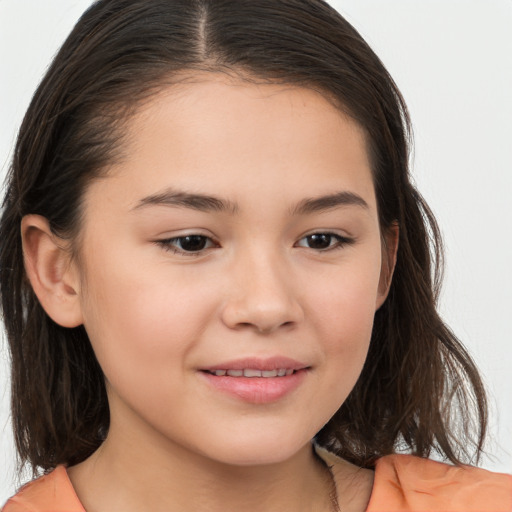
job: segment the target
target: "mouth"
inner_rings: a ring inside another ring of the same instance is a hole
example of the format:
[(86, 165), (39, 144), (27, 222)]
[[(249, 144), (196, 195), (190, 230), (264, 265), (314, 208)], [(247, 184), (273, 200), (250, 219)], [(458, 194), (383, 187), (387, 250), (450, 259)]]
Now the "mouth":
[(211, 389), (247, 403), (258, 404), (274, 403), (292, 394), (307, 378), (311, 366), (285, 357), (274, 357), (266, 359), (248, 358), (222, 362), (212, 367), (200, 369), (207, 384)]
[(297, 371), (293, 369), (287, 368), (282, 368), (271, 370), (263, 370), (248, 368), (243, 369), (224, 369), (206, 370), (206, 372), (212, 375), (219, 376), (237, 377), (256, 378), (266, 378), (283, 377), (291, 375)]
[(299, 361), (283, 356), (276, 356), (267, 358), (251, 357), (247, 357), (229, 361), (219, 362), (214, 366), (204, 367), (200, 370), (215, 376), (222, 377), (268, 378), (285, 377), (292, 375), (298, 371), (311, 369), (310, 366)]

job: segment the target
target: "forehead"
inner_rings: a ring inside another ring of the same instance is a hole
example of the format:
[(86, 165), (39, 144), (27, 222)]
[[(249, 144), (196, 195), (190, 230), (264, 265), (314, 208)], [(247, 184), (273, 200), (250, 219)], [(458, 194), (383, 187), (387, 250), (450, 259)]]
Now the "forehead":
[(333, 105), (326, 97), (311, 89), (283, 84), (253, 83), (219, 74), (209, 73), (190, 77), (185, 81), (166, 87), (149, 99), (127, 123), (123, 149), (123, 158), (110, 169), (109, 177), (116, 181), (122, 180), (125, 196), (132, 195), (135, 202), (141, 195), (149, 195), (170, 186), (189, 191), (228, 196), (236, 202), (259, 192), (277, 192), (283, 198), (288, 192), (291, 201), (344, 189), (353, 189), (371, 205), (375, 202), (365, 134), (359, 125)]
[[(218, 73), (199, 72), (182, 78), (179, 82), (163, 88), (144, 102), (128, 123), (128, 134), (133, 142), (144, 133), (150, 134), (162, 129), (179, 131), (184, 135), (189, 135), (188, 129), (193, 129), (198, 137), (203, 135), (229, 137), (236, 133), (241, 143), (244, 135), (262, 137), (260, 132), (263, 128), (274, 141), (278, 135), (281, 140), (290, 136), (310, 138), (321, 135), (321, 132), (343, 131), (345, 135), (350, 131), (365, 139), (364, 130), (343, 111), (343, 106), (338, 108), (332, 95), (324, 94), (310, 88), (288, 84), (266, 82)], [(217, 131), (211, 130), (217, 126), (223, 130)], [(328, 137), (325, 141), (327, 143), (332, 139)], [(272, 124), (273, 130), (269, 130)]]

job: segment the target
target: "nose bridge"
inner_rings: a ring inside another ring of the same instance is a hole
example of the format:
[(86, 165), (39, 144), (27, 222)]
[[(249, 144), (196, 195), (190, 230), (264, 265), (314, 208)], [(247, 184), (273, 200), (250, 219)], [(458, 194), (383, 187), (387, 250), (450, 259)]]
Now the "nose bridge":
[(302, 316), (302, 311), (294, 291), (291, 268), (284, 252), (279, 250), (274, 243), (255, 242), (246, 245), (238, 251), (232, 262), (232, 275), (227, 300), (223, 312), (224, 322), (232, 328), (250, 327), (259, 332), (271, 332), (284, 325), (290, 325), (299, 321)]

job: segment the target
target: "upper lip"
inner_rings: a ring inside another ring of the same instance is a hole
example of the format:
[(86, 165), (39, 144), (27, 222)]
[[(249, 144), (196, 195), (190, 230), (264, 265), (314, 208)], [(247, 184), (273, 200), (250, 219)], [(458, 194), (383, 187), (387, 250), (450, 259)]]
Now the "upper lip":
[(205, 371), (224, 370), (237, 370), (252, 369), (264, 371), (268, 371), (282, 369), (287, 369), (298, 370), (308, 368), (309, 365), (287, 357), (278, 356), (276, 357), (265, 358), (251, 357), (225, 361), (211, 366), (200, 368)]

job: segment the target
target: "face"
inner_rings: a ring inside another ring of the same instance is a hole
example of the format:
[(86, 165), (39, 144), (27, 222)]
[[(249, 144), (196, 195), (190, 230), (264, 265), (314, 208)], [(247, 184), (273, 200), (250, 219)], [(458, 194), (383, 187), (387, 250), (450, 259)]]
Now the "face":
[(371, 173), (362, 130), (315, 91), (276, 85), (253, 85), (211, 75), (206, 79), (168, 89), (153, 99), (129, 122), (123, 161), (111, 169), (107, 178), (94, 181), (85, 194), (79, 295), (84, 324), (106, 378), (112, 422), (109, 436), (134, 435), (142, 444), (155, 442), (169, 450), (184, 450), (221, 462), (242, 465), (268, 463), (286, 459), (305, 446), (343, 403), (358, 378), (367, 353), (375, 311), (384, 299), (382, 245)]

